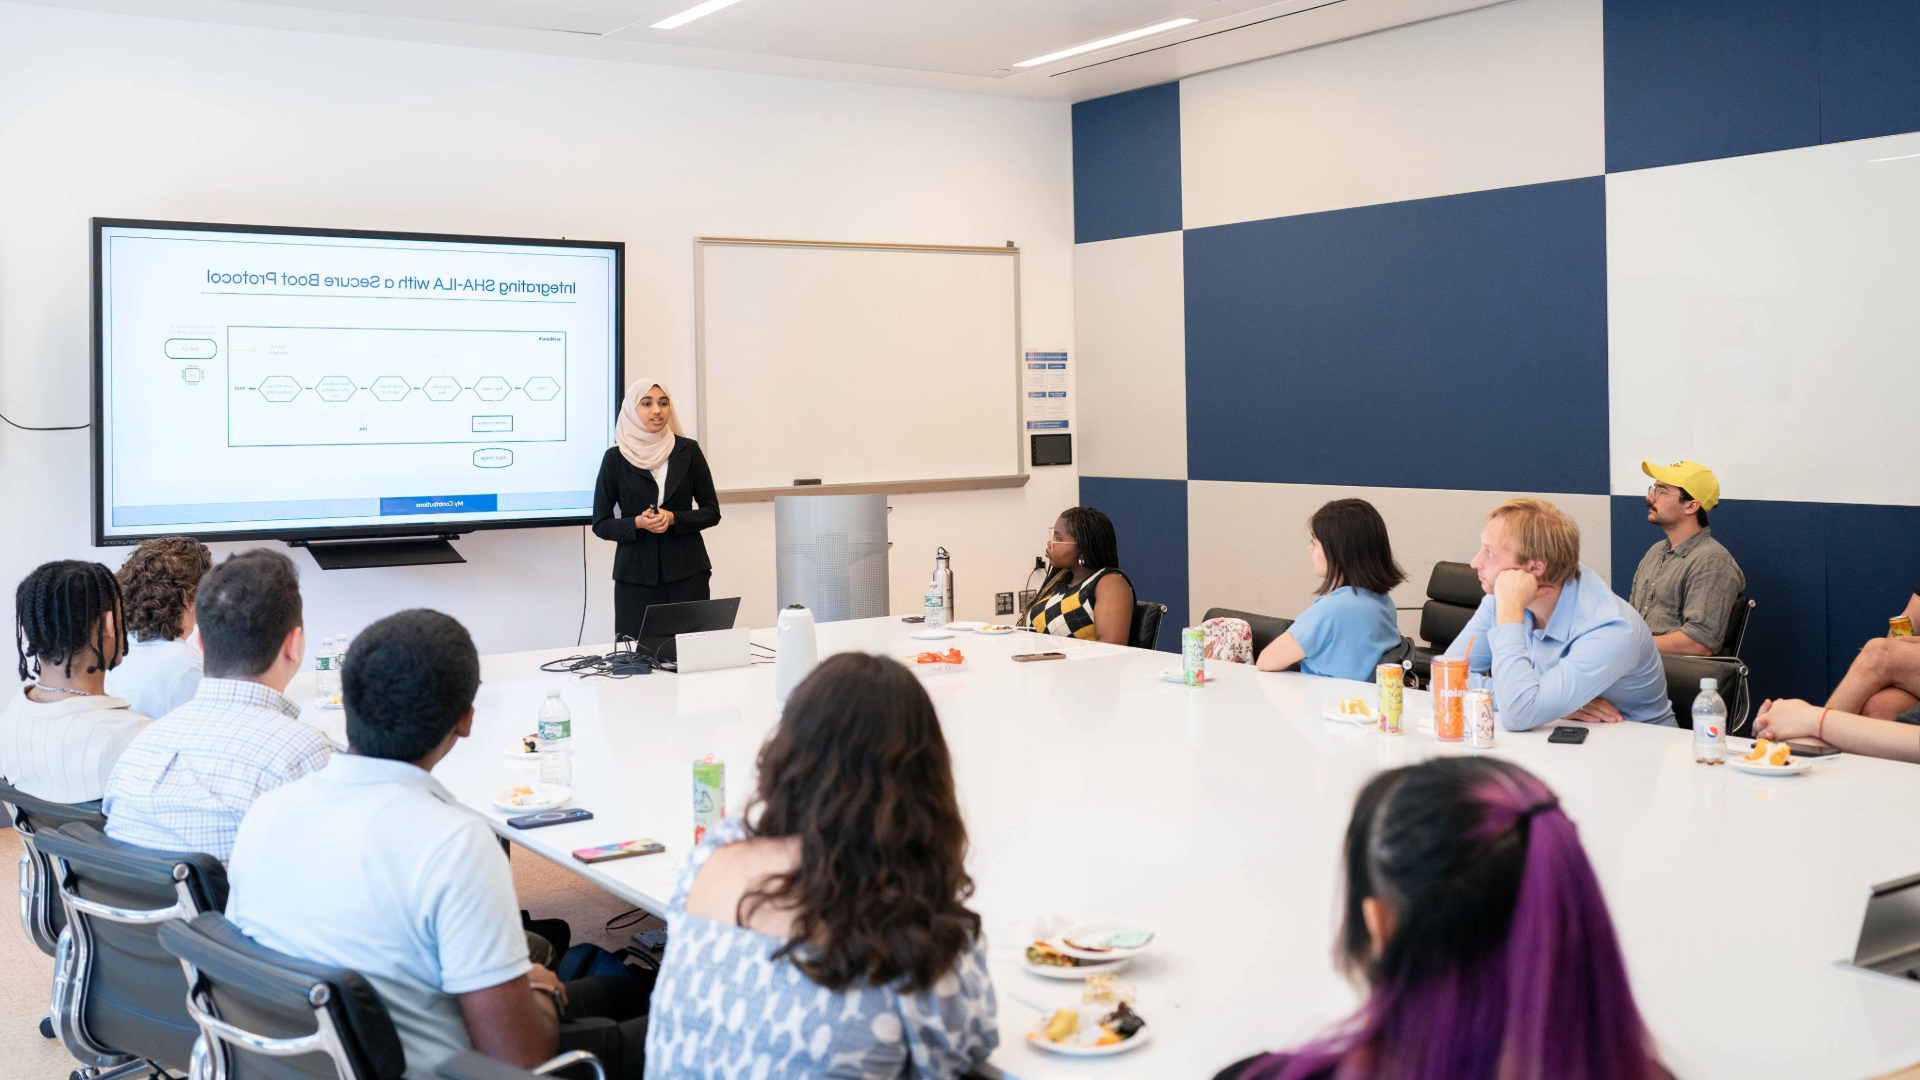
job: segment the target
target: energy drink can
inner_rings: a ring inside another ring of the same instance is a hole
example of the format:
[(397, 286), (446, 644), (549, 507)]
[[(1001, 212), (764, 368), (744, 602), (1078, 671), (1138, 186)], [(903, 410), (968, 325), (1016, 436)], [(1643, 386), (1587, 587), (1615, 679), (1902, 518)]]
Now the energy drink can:
[(1911, 618), (1905, 615), (1889, 618), (1889, 637), (1914, 636), (1915, 631)]
[(1443, 741), (1461, 741), (1464, 736), (1464, 716), (1462, 708), (1462, 695), (1466, 689), (1468, 667), (1466, 658), (1435, 657), (1431, 663), (1431, 687), (1435, 719), (1435, 737)]
[(1496, 727), (1492, 695), (1490, 691), (1483, 689), (1466, 690), (1460, 697), (1466, 745), (1476, 748), (1490, 748), (1495, 745)]
[(697, 846), (703, 839), (706, 829), (726, 816), (725, 789), (725, 764), (711, 754), (703, 759), (694, 761), (692, 770), (693, 790), (694, 841)]
[(1400, 735), (1403, 706), (1404, 685), (1402, 667), (1397, 664), (1382, 663), (1376, 667), (1376, 682), (1379, 688), (1379, 712), (1378, 729), (1381, 734)]
[(1183, 681), (1186, 686), (1198, 686), (1204, 682), (1204, 633), (1200, 627), (1187, 627), (1182, 630)]

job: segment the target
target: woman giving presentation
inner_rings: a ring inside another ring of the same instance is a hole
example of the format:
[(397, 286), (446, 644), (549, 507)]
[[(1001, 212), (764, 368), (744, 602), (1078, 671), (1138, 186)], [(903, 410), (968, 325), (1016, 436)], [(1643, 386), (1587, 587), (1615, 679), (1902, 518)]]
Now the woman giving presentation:
[(596, 484), (592, 528), (595, 535), (617, 544), (613, 570), (616, 635), (638, 638), (645, 610), (651, 604), (710, 599), (711, 563), (699, 532), (718, 523), (721, 517), (710, 469), (697, 443), (682, 433), (668, 391), (659, 383), (644, 378), (630, 383), (618, 417), (616, 443), (604, 456)]

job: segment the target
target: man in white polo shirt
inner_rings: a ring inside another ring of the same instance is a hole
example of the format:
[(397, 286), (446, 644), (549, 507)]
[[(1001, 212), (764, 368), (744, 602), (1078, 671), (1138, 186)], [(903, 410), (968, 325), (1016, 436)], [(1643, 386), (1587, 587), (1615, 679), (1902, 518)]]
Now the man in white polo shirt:
[(16, 590), (20, 687), (0, 712), (0, 774), (23, 793), (55, 803), (80, 803), (98, 800), (118, 759), (150, 719), (105, 691), (105, 675), (126, 656), (121, 594), (112, 573), (98, 563), (64, 560), (40, 565), (22, 580)]
[(531, 964), (508, 863), (486, 820), (462, 806), (429, 772), (471, 730), (480, 666), (471, 638), (458, 622), (440, 612), (410, 610), (379, 620), (355, 639), (344, 671), (343, 695), (350, 752), (333, 756), (324, 769), (259, 797), (243, 822), (231, 856), (228, 917), (262, 945), (299, 957), (360, 972), (372, 982), (393, 1018), (405, 1049), (408, 1080), (432, 1080), (437, 1065), (468, 1048), (528, 1068), (564, 1049), (593, 1049), (616, 1078), (640, 1078), (645, 1035), (644, 994), (632, 980), (600, 978), (559, 984), (552, 971)]

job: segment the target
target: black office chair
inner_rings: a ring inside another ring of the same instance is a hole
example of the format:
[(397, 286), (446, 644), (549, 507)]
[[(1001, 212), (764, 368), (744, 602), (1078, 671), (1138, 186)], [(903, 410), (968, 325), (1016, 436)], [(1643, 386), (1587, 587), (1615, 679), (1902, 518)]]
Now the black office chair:
[(36, 830), (51, 831), (69, 823), (83, 823), (103, 831), (107, 822), (97, 802), (74, 804), (55, 803), (27, 794), (0, 779), (0, 803), (4, 803), (11, 825), (20, 837), (23, 849), (19, 864), (20, 910), (23, 928), (30, 940), (48, 956), (56, 955), (59, 936), (66, 923), (65, 910), (54, 896), (51, 863), (36, 849)]
[(57, 948), (52, 1006), (53, 1028), (83, 1068), (75, 1075), (93, 1080), (150, 1073), (154, 1065), (177, 1071), (190, 1069), (197, 1030), (185, 1007), (186, 984), (176, 960), (158, 945), (157, 927), (223, 908), (227, 890), (224, 868), (211, 854), (156, 851), (112, 840), (90, 825), (76, 822), (36, 834), (38, 850), (48, 858), (68, 923)]
[(1151, 650), (1155, 648), (1163, 616), (1168, 612), (1168, 605), (1136, 600), (1129, 633), (1129, 643), (1132, 647)]
[(1722, 642), (1722, 649), (1718, 655), (1737, 659), (1740, 654), (1752, 610), (1758, 606), (1756, 602), (1746, 597), (1744, 593), (1736, 598)]
[(1430, 678), (1430, 664), (1433, 657), (1442, 654), (1461, 633), (1477, 610), (1485, 594), (1476, 572), (1468, 563), (1436, 562), (1426, 590), (1428, 599), (1422, 607), (1418, 636), (1428, 644), (1414, 649), (1410, 658), (1414, 674), (1424, 683)]
[(1293, 620), (1231, 609), (1217, 607), (1206, 610), (1204, 618), (1210, 620), (1216, 618), (1236, 618), (1247, 622), (1251, 630), (1253, 656), (1256, 661), (1263, 650), (1274, 640), (1287, 631)]
[[(209, 912), (188, 922), (171, 921), (160, 927), (160, 943), (185, 969), (189, 984), (185, 1006), (200, 1029), (192, 1075), (199, 1080), (399, 1080), (406, 1067), (404, 1050), (389, 1014), (372, 985), (359, 973), (297, 959), (255, 943), (222, 915)], [(599, 1060), (587, 1051), (572, 1051), (549, 1060), (531, 1071), (538, 1077), (576, 1066), (606, 1080)], [(511, 1072), (470, 1074), (483, 1077), (524, 1075)]]
[(1729, 657), (1703, 657), (1661, 654), (1668, 693), (1679, 727), (1692, 730), (1691, 709), (1703, 678), (1715, 678), (1718, 682), (1717, 690), (1728, 708), (1728, 734), (1736, 733), (1747, 724), (1750, 705), (1748, 686), (1748, 669), (1736, 659)]

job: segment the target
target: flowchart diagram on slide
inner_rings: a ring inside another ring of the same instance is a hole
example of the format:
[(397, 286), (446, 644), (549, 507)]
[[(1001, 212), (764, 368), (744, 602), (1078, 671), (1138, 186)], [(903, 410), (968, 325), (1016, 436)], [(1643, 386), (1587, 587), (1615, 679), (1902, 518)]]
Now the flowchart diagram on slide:
[(228, 378), (228, 443), (232, 446), (301, 446), (558, 441), (566, 439), (566, 333), (554, 331), (387, 328), (234, 326), (225, 327), (225, 356)]

